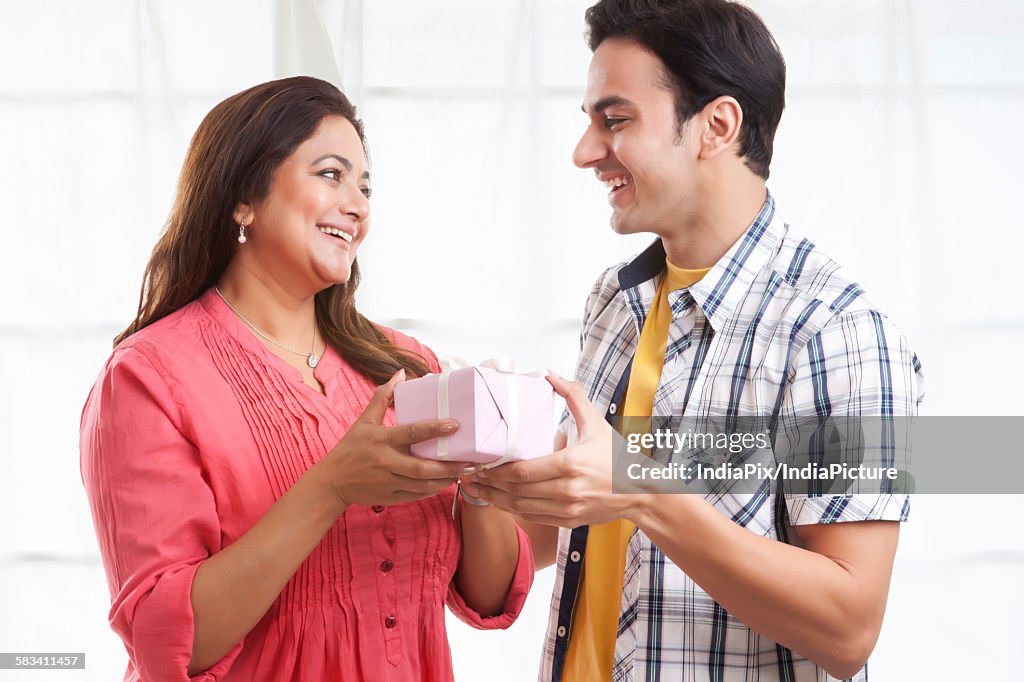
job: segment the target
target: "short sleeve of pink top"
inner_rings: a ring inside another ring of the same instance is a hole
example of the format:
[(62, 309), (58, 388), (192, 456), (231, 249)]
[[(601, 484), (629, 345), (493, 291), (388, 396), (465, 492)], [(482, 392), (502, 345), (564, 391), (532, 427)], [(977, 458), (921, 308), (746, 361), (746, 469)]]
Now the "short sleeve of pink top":
[[(204, 560), (241, 537), (302, 474), (333, 447), (362, 412), (375, 387), (329, 349), (314, 372), (327, 391), (324, 396), (304, 385), (299, 373), (264, 348), (212, 291), (121, 343), (106, 364), (84, 407), (81, 429), (81, 465), (112, 598), (110, 621), (131, 656), (126, 679), (153, 682), (186, 680), (193, 636), (190, 590), (194, 574)], [(452, 585), (461, 549), (460, 534), (450, 515), (454, 488), (429, 500), (385, 507), (350, 506), (298, 570), (259, 624), (223, 659), (193, 680), (396, 680), (452, 681), (451, 658), (445, 630), (444, 602), (463, 620), (478, 629), (506, 628), (518, 617), (534, 575), (533, 557), (527, 537), (519, 530), (519, 561), (502, 615), (485, 618), (472, 610)], [(411, 338), (388, 329), (396, 344), (421, 352), (436, 369), (435, 355)]]

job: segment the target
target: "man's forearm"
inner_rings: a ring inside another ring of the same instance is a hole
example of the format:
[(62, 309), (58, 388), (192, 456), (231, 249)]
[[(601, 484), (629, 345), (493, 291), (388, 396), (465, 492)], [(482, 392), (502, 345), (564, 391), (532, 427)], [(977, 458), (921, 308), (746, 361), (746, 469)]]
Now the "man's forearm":
[(877, 543), (877, 555), (890, 560), (874, 560), (871, 566), (862, 569), (843, 560), (760, 536), (738, 526), (697, 495), (644, 495), (629, 517), (653, 543), (729, 613), (761, 634), (816, 662), (834, 676), (843, 679), (858, 671), (873, 648), (880, 628), (899, 524), (884, 522), (838, 524), (847, 528), (828, 528), (829, 533), (860, 534), (862, 544)]

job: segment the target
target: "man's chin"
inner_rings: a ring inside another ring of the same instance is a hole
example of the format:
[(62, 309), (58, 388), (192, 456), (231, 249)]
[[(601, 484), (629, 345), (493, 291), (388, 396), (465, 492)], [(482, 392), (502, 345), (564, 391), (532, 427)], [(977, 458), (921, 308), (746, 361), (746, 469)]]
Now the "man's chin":
[(634, 234), (640, 231), (635, 226), (635, 221), (629, 220), (624, 216), (615, 211), (610, 219), (610, 226), (615, 233), (622, 235), (627, 235)]

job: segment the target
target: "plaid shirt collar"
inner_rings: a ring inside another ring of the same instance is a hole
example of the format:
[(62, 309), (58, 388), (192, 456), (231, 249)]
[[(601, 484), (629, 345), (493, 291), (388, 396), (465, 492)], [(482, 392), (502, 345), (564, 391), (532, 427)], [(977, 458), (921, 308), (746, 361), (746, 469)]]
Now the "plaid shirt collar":
[[(699, 306), (715, 331), (720, 332), (724, 323), (733, 316), (737, 306), (759, 273), (777, 250), (787, 230), (782, 220), (776, 220), (775, 202), (770, 192), (766, 192), (766, 199), (757, 216), (744, 234), (711, 269), (701, 280), (690, 287), (670, 294), (669, 301), (674, 317), (685, 312), (693, 302)], [(647, 287), (641, 290), (641, 286), (659, 276), (665, 269), (666, 252), (660, 237), (632, 261), (619, 271), (618, 278), (621, 291), (627, 298), (640, 305), (629, 305), (638, 329), (642, 329), (645, 317), (656, 287)]]

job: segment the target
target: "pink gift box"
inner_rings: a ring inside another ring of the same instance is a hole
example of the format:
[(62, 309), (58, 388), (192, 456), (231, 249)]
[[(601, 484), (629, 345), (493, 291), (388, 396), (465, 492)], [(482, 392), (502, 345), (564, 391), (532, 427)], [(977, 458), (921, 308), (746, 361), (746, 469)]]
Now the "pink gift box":
[[(441, 374), (432, 374), (398, 384), (395, 389), (396, 421), (398, 425), (441, 418), (452, 418), (459, 422), (461, 428), (452, 435), (415, 444), (410, 449), (412, 454), (424, 458), (476, 463), (492, 464), (507, 456), (509, 460), (525, 460), (552, 453), (554, 435), (553, 388), (543, 377), (503, 373), (487, 367), (468, 367)], [(447, 413), (440, 411), (446, 396)], [(515, 401), (510, 403), (509, 392), (514, 393)], [(510, 434), (515, 441), (509, 446)]]

